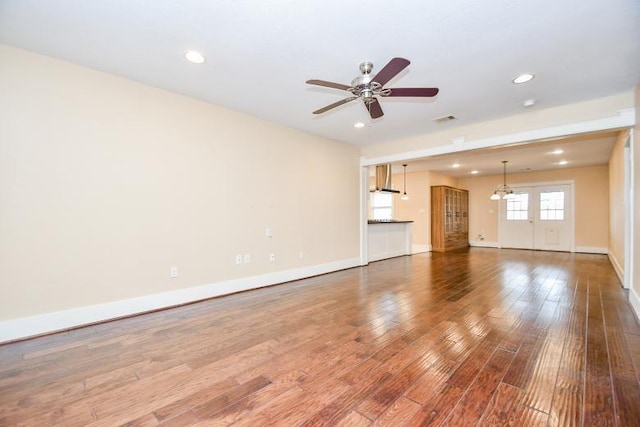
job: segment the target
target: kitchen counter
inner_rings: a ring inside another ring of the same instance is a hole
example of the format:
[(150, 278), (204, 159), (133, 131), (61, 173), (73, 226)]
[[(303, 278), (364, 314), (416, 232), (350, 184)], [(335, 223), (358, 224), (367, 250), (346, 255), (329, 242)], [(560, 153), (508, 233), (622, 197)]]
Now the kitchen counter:
[(396, 220), (368, 220), (368, 224), (381, 224), (400, 223), (412, 223), (415, 221)]
[(368, 227), (368, 261), (376, 261), (389, 258), (412, 254), (412, 221), (384, 220), (369, 220), (368, 224), (373, 226)]

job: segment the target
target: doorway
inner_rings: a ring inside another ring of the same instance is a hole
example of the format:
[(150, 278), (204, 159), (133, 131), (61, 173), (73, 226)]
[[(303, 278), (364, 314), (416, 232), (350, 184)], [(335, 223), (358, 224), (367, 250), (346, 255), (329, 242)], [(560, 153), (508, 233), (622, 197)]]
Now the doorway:
[(524, 186), (512, 186), (513, 197), (509, 199), (501, 199), (500, 204), (500, 220), (499, 239), (501, 248), (511, 248), (556, 251), (572, 251), (574, 246), (573, 183), (537, 183)]

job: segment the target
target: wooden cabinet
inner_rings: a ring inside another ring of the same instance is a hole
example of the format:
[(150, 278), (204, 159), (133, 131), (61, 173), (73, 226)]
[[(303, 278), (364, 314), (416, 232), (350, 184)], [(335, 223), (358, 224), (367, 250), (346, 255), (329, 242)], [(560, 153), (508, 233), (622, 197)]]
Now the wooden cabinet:
[(468, 191), (447, 186), (431, 186), (431, 243), (433, 251), (442, 252), (450, 250), (468, 247)]

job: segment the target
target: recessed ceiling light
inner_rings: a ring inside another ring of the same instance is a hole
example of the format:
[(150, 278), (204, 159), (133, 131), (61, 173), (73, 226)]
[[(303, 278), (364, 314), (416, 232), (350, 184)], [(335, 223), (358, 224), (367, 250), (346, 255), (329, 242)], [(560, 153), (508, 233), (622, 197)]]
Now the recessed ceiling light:
[(461, 165), (459, 163), (455, 163), (450, 166), (453, 168), (459, 168)]
[(205, 62), (206, 60), (203, 54), (197, 51), (193, 50), (189, 50), (184, 53), (184, 57), (190, 62), (197, 64), (201, 64)]
[(520, 84), (525, 83), (533, 79), (534, 75), (529, 73), (525, 73), (520, 75), (519, 75), (511, 81), (515, 84)]
[(561, 149), (557, 149), (549, 153), (552, 154), (557, 155), (562, 154), (565, 152)]
[(524, 101), (523, 102), (523, 107), (528, 108), (534, 106), (536, 102), (534, 99), (528, 99)]
[(564, 165), (568, 164), (568, 161), (564, 160), (559, 161), (557, 164), (560, 165)]
[(480, 173), (479, 172), (478, 170), (472, 170), (470, 173), (475, 175), (476, 174)]
[(354, 127), (357, 128), (362, 128), (366, 125), (362, 122), (358, 122), (354, 124)]

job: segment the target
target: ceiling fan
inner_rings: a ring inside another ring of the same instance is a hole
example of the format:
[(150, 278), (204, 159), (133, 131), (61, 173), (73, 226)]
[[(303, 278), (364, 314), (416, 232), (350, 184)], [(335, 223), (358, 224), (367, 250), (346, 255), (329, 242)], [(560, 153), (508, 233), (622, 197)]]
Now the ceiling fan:
[(372, 62), (364, 62), (359, 65), (359, 69), (362, 74), (353, 79), (350, 86), (338, 83), (314, 79), (305, 82), (309, 84), (349, 91), (353, 95), (334, 103), (313, 112), (313, 114), (321, 114), (334, 108), (357, 99), (361, 98), (370, 114), (371, 118), (375, 119), (383, 116), (384, 114), (376, 96), (385, 97), (433, 97), (439, 92), (439, 88), (384, 88), (385, 84), (407, 67), (411, 62), (406, 59), (397, 57), (392, 59), (374, 76), (371, 74), (373, 67)]

